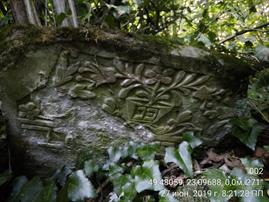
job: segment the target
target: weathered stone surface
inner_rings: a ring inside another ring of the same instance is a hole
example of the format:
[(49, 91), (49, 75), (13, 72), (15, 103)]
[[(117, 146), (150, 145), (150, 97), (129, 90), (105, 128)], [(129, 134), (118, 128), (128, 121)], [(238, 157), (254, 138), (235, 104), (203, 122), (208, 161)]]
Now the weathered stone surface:
[(208, 143), (215, 142), (230, 131), (229, 119), (234, 116), (235, 102), (245, 94), (247, 77), (252, 72), (248, 66), (233, 58), (217, 56), (193, 47), (180, 47), (174, 48), (129, 37), (119, 33), (114, 33), (97, 30), (43, 30), (19, 28), (13, 28), (1, 34), (6, 37), (0, 48), (2, 50), (0, 58), (1, 68), (0, 76), (1, 96), (3, 107), (9, 121), (9, 132), (13, 153), (13, 162), (21, 162), (27, 171), (32, 170), (36, 173), (45, 173), (52, 168), (57, 168), (67, 163), (73, 165), (76, 159), (86, 151), (99, 159), (103, 159), (103, 154), (107, 147), (114, 145), (120, 145), (131, 140), (145, 142), (154, 140), (164, 145), (179, 143), (182, 132), (193, 131)]
[[(5, 171), (8, 167), (8, 149), (7, 140), (6, 125), (6, 121), (2, 115), (2, 112), (0, 111), (0, 172), (1, 172)], [(0, 108), (1, 110), (1, 101), (0, 103)]]

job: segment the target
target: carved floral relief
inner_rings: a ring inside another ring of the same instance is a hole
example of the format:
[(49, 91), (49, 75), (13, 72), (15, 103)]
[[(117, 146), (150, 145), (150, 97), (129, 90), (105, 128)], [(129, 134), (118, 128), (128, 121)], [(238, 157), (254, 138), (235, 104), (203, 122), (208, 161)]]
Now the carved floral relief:
[[(155, 140), (172, 142), (180, 140), (180, 134), (186, 131), (195, 131), (199, 133), (218, 133), (221, 127), (227, 125), (231, 111), (228, 105), (223, 102), (224, 98), (228, 99), (225, 90), (216, 85), (214, 79), (209, 75), (185, 71), (180, 69), (167, 68), (156, 65), (152, 65), (141, 63), (130, 63), (117, 58), (114, 58), (110, 66), (104, 66), (98, 60), (98, 56), (92, 57), (81, 60), (78, 58), (70, 62), (68, 51), (63, 51), (60, 55), (53, 74), (50, 79), (50, 87), (60, 89), (72, 99), (78, 99), (86, 101), (97, 100), (101, 108), (109, 114), (120, 117), (130, 126), (143, 125), (151, 130), (155, 135)], [(39, 109), (29, 102), (19, 106), (21, 120), (28, 119), (33, 120), (40, 113)], [(214, 134), (205, 134), (208, 136), (214, 136)], [(223, 117), (223, 113), (228, 115)], [(28, 113), (30, 109), (32, 113)]]

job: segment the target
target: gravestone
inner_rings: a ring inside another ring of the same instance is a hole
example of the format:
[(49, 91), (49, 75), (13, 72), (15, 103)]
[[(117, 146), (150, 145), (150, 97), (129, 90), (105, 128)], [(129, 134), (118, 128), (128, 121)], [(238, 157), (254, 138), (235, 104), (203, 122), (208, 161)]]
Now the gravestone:
[(22, 166), (21, 170), (32, 171), (39, 174), (44, 174), (65, 164), (73, 165), (77, 158), (89, 154), (98, 159), (103, 159), (106, 149), (110, 146), (118, 146), (130, 141), (147, 142), (156, 142), (166, 146), (176, 144), (181, 141), (181, 135), (185, 132), (192, 131), (209, 144), (216, 142), (230, 132), (231, 127), (229, 123), (230, 118), (235, 116), (234, 111), (236, 101), (246, 94), (247, 77), (252, 73), (249, 66), (234, 58), (226, 56), (217, 56), (200, 49), (192, 47), (175, 47), (129, 36), (119, 33), (107, 32), (95, 29), (87, 30), (72, 30), (68, 29), (56, 30), (29, 28), (12, 28), (5, 32), (1, 50), (1, 70), (0, 74), (1, 96), (4, 111), (8, 120), (10, 143), (13, 152), (12, 161)]

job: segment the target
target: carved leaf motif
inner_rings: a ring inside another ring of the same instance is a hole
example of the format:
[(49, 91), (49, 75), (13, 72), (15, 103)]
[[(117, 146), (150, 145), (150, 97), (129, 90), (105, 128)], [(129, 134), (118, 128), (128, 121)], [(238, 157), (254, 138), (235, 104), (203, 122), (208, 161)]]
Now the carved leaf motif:
[(138, 76), (139, 79), (141, 79), (144, 67), (144, 64), (138, 64), (140, 65), (136, 66), (135, 71), (135, 75)]
[(146, 77), (151, 78), (155, 77), (157, 75), (156, 72), (155, 72), (151, 70), (146, 70), (145, 75)]
[(188, 110), (186, 111), (185, 111), (181, 113), (177, 116), (177, 122), (180, 123), (184, 122), (189, 121), (192, 119), (192, 112)]
[(199, 77), (197, 80), (196, 80), (190, 84), (188, 85), (191, 86), (197, 86), (202, 84), (206, 82), (210, 77), (211, 76), (206, 75), (204, 76)]
[(108, 112), (108, 113), (112, 113), (110, 114), (114, 113), (114, 112), (116, 109), (115, 99), (110, 97), (108, 99), (107, 97), (104, 101), (104, 104), (102, 105), (102, 109)]
[(124, 64), (117, 58), (113, 60), (113, 63), (117, 70), (121, 73), (125, 72), (126, 69), (125, 68)]
[(206, 86), (202, 86), (194, 93), (194, 97), (202, 101), (207, 100), (210, 98), (211, 89), (210, 89)]
[(80, 67), (78, 70), (79, 73), (92, 72), (92, 70), (86, 67)]
[(140, 90), (135, 93), (136, 95), (137, 96), (143, 98), (147, 98), (149, 94), (148, 93), (148, 92), (141, 90)]
[(170, 67), (169, 69), (165, 69), (163, 72), (163, 75), (168, 76), (174, 76), (172, 75), (176, 72), (172, 69)]
[(176, 74), (174, 82), (175, 84), (179, 82), (184, 78), (185, 74), (185, 72), (184, 71), (180, 71)]
[(187, 96), (187, 95), (191, 94), (191, 90), (190, 90), (186, 88), (183, 87), (179, 89), (182, 93), (183, 91), (183, 94)]
[(145, 80), (145, 84), (150, 85), (154, 84), (155, 82), (156, 84), (157, 79), (153, 78), (151, 79), (147, 79)]
[(33, 102), (29, 102), (25, 104), (19, 105), (19, 109), (21, 113), (19, 113), (23, 116), (21, 117), (25, 117), (31, 119), (32, 119), (40, 114), (40, 110), (38, 106)]
[(166, 84), (170, 84), (172, 80), (170, 77), (162, 77), (161, 80), (162, 83)]
[(191, 74), (187, 75), (183, 80), (183, 81), (180, 82), (177, 86), (185, 86), (191, 82), (194, 78), (195, 77)]
[(124, 87), (128, 86), (133, 83), (133, 80), (131, 79), (124, 79), (126, 80), (122, 81), (121, 86)]
[(89, 99), (96, 97), (96, 94), (88, 89), (91, 88), (87, 85), (78, 84), (76, 85), (69, 90), (68, 94), (72, 97), (74, 98)]
[(170, 95), (169, 94), (166, 94), (162, 95), (158, 98), (161, 100), (169, 100), (170, 99)]
[[(95, 62), (85, 61), (82, 67), (80, 67), (78, 71), (81, 75), (83, 77), (81, 78), (79, 77), (77, 77), (81, 80), (83, 80), (82, 78), (86, 77), (85, 80), (91, 79), (95, 81), (96, 82), (96, 86), (99, 86), (105, 83), (112, 83), (116, 81), (115, 72), (115, 68), (113, 67), (99, 68), (99, 65)], [(84, 73), (88, 73), (88, 75), (82, 75)]]
[(121, 89), (118, 94), (119, 98), (126, 98), (129, 92), (130, 91), (135, 88), (139, 86), (141, 86), (141, 84), (134, 84), (136, 85), (132, 85), (126, 88)]
[(95, 83), (92, 79), (83, 77), (84, 76), (79, 75), (77, 76), (76, 76), (75, 80), (79, 82), (81, 82), (85, 81)]
[(125, 69), (128, 75), (133, 75), (134, 73), (134, 68), (127, 63), (125, 65)]

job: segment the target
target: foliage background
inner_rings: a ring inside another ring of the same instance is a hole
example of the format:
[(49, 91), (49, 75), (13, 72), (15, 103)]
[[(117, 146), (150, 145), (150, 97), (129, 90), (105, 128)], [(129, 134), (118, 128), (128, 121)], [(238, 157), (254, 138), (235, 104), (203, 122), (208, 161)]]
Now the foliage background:
[[(76, 0), (75, 5), (79, 22), (79, 26), (83, 27), (96, 26), (121, 30), (126, 32), (147, 34), (148, 35), (155, 35), (171, 39), (176, 43), (189, 44), (225, 52), (229, 52), (237, 55), (244, 54), (251, 55), (260, 60), (268, 59), (263, 52), (265, 47), (269, 45), (268, 37), (269, 5), (267, 0), (163, 0)], [(71, 15), (71, 9), (67, 7), (63, 13), (56, 15), (52, 4), (58, 0), (34, 0), (35, 7), (42, 26), (59, 26), (63, 20)], [(0, 27), (13, 22), (11, 7), (13, 1), (2, 0), (0, 4)], [(225, 38), (229, 40), (224, 42)]]

